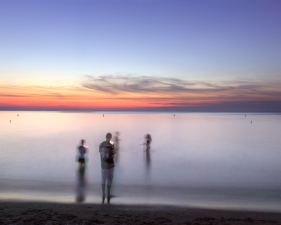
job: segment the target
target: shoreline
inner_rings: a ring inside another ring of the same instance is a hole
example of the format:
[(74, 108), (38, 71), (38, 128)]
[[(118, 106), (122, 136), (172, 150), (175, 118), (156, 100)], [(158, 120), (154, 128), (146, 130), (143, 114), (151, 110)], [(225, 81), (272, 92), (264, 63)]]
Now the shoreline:
[(0, 224), (184, 224), (188, 225), (211, 224), (264, 224), (281, 224), (281, 213), (260, 212), (250, 211), (221, 210), (184, 207), (178, 206), (156, 205), (131, 205), (109, 204), (81, 204), (77, 203), (69, 204), (42, 202), (24, 202), (0, 201)]
[[(281, 213), (281, 204), (279, 200), (281, 196), (281, 191), (278, 189), (244, 189), (234, 188), (188, 187), (141, 185), (127, 185), (115, 184), (112, 188), (112, 194), (116, 197), (110, 202), (116, 205), (144, 205), (148, 206), (155, 205), (161, 205), (191, 208), (201, 208), (218, 210), (243, 211), (270, 212)], [(73, 204), (77, 203), (84, 204), (99, 204), (101, 201), (101, 189), (100, 184), (95, 183), (91, 183), (84, 186), (81, 186), (74, 182), (52, 182), (30, 181), (20, 181), (0, 180), (1, 185), (0, 190), (0, 202), (39, 202), (63, 204)]]

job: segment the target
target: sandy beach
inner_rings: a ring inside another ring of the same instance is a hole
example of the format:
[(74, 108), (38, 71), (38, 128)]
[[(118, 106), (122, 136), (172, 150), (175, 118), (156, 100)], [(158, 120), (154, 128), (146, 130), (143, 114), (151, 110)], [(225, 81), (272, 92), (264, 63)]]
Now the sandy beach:
[(241, 225), (246, 224), (281, 224), (281, 213), (238, 211), (229, 211), (191, 208), (176, 206), (150, 205), (126, 205), (104, 204), (69, 204), (38, 202), (2, 202), (0, 204), (0, 224), (73, 224), (174, 224), (197, 225), (224, 225), (237, 224)]

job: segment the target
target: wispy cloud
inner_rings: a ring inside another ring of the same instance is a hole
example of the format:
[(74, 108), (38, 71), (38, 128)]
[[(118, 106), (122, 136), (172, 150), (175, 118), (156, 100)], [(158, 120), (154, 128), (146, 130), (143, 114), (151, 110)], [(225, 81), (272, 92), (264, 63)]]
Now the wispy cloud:
[(92, 76), (87, 76), (87, 80), (81, 85), (88, 89), (116, 95), (129, 94), (144, 94), (144, 98), (146, 94), (161, 94), (182, 95), (187, 96), (190, 94), (200, 94), (201, 98), (204, 94), (207, 98), (209, 94), (215, 95), (218, 97), (228, 96), (237, 97), (254, 97), (252, 96), (267, 98), (281, 99), (281, 81), (275, 82), (271, 81), (243, 80), (224, 81), (214, 82), (190, 81), (185, 79), (165, 78), (146, 76), (121, 76), (108, 75), (96, 77)]
[(234, 80), (204, 81), (175, 78), (144, 76), (122, 75), (108, 75), (104, 76), (86, 76), (85, 82), (70, 86), (40, 86), (36, 85), (28, 86), (16, 86), (0, 85), (0, 108), (6, 109), (16, 107), (29, 107), (54, 108), (107, 109), (124, 109), (132, 110), (136, 109), (143, 110), (151, 109), (156, 110), (195, 110), (204, 111), (213, 110), (220, 111), (227, 110), (231, 111), (240, 110), (259, 111), (271, 109), (276, 111), (281, 110), (281, 80), (252, 80), (238, 79)]
[(188, 86), (196, 85), (195, 83), (178, 79), (172, 78), (162, 78), (143, 76), (136, 77), (130, 76), (115, 76), (110, 75), (106, 76), (102, 76), (98, 77), (87, 76), (88, 80), (82, 84), (83, 86), (89, 89), (91, 89), (115, 94), (124, 92), (131, 93), (148, 93), (163, 92), (167, 93), (172, 92), (182, 92), (186, 90)]

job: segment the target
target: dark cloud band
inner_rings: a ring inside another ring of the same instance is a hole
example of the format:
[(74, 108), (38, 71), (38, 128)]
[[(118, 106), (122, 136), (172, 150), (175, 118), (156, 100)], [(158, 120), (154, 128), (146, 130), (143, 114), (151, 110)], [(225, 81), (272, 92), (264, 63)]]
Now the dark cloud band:
[(106, 76), (101, 76), (97, 77), (91, 76), (87, 76), (87, 80), (81, 85), (87, 89), (104, 92), (104, 93), (117, 94), (127, 94), (131, 93), (140, 94), (166, 94), (177, 95), (200, 94), (200, 96), (207, 96), (208, 94), (215, 95), (222, 97), (226, 96), (262, 97), (276, 100), (281, 98), (281, 81), (275, 82), (271, 81), (263, 82), (265, 81), (242, 80), (237, 80), (229, 82), (221, 82), (217, 83), (213, 82), (189, 81), (184, 79), (164, 78), (145, 76), (118, 76), (108, 75)]

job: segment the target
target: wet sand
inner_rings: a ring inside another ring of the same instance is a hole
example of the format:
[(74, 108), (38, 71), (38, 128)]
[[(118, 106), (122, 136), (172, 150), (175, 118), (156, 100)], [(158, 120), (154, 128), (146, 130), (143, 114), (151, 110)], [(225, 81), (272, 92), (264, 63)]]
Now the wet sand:
[(0, 201), (0, 224), (69, 224), (132, 224), (174, 224), (197, 225), (216, 225), (271, 224), (281, 224), (281, 213), (258, 212), (242, 211), (229, 211), (191, 208), (176, 206), (150, 205), (126, 205), (104, 204), (67, 204), (39, 202), (6, 202)]

